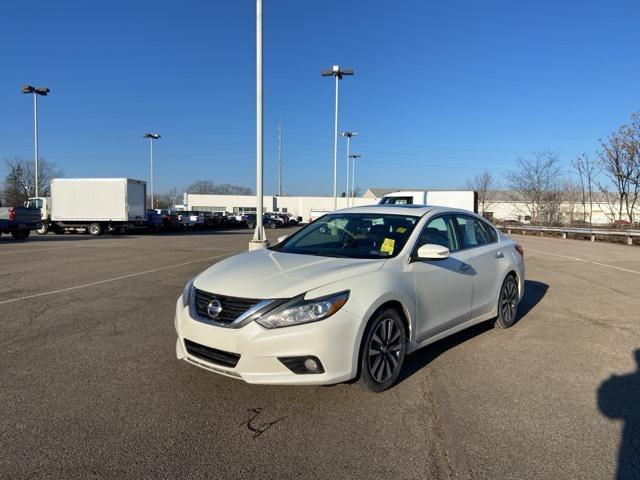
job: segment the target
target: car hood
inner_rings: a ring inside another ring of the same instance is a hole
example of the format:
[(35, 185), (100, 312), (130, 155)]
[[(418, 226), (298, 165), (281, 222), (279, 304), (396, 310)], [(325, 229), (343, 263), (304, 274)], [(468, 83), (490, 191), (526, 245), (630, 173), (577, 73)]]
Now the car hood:
[(262, 249), (240, 254), (216, 263), (197, 277), (194, 283), (196, 288), (221, 295), (259, 299), (290, 298), (316, 288), (349, 278), (373, 272), (381, 268), (387, 260), (381, 259), (362, 259), (338, 258), (286, 253)]

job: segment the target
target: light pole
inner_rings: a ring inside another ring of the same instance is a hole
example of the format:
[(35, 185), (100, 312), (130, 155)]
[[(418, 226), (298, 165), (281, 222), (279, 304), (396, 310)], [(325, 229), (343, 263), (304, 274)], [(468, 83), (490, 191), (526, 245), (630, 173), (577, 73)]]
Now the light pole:
[(341, 133), (342, 136), (346, 137), (347, 141), (347, 151), (346, 174), (347, 172), (346, 179), (346, 193), (345, 191), (347, 202), (347, 207), (349, 207), (349, 174), (350, 152), (350, 142), (351, 138), (359, 135), (355, 132), (346, 131)]
[(278, 196), (283, 196), (282, 179), (282, 173), (283, 168), (282, 163), (282, 122), (280, 119), (278, 127)]
[(323, 70), (321, 73), (322, 76), (331, 76), (335, 77), (335, 107), (334, 130), (334, 152), (333, 175), (333, 186), (334, 210), (337, 210), (337, 159), (338, 125), (338, 108), (339, 80), (341, 80), (343, 76), (352, 76), (354, 73), (353, 69), (340, 69), (339, 65), (334, 65), (331, 69)]
[(352, 154), (348, 157), (350, 157), (352, 161), (352, 186), (351, 190), (352, 198), (352, 205), (355, 206), (355, 160), (362, 157), (361, 156), (360, 154)]
[(34, 132), (35, 154), (35, 197), (39, 197), (39, 171), (38, 167), (39, 157), (38, 134), (37, 96), (39, 95), (46, 96), (50, 91), (50, 89), (45, 87), (34, 87), (30, 85), (24, 85), (22, 88), (22, 93), (29, 94), (33, 94), (34, 104)]
[(154, 209), (155, 205), (154, 204), (154, 179), (153, 156), (153, 141), (161, 138), (161, 135), (153, 133), (145, 133), (142, 138), (148, 138), (150, 142), (150, 187), (151, 205), (151, 209)]
[(268, 246), (263, 226), (263, 89), (262, 46), (262, 0), (256, 0), (256, 124), (257, 128), (256, 133), (256, 225), (254, 235), (249, 244), (249, 250), (265, 248)]

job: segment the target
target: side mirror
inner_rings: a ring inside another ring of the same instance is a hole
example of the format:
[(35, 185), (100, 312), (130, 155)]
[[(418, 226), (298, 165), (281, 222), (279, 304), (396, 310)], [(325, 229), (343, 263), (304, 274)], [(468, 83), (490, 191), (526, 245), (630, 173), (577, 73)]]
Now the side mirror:
[(284, 235), (277, 238), (277, 243), (281, 243), (282, 242), (290, 236), (288, 235)]
[(434, 244), (425, 244), (418, 248), (417, 253), (417, 258), (424, 260), (439, 260), (448, 258), (450, 253), (448, 248), (440, 245)]

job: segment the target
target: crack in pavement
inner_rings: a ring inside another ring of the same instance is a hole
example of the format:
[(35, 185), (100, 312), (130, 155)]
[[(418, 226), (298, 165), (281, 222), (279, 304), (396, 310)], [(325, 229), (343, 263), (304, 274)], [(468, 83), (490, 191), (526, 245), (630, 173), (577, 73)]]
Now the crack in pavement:
[(454, 469), (449, 457), (446, 445), (444, 430), (437, 412), (433, 392), (433, 385), (431, 381), (432, 369), (428, 368), (426, 372), (424, 386), (424, 395), (432, 415), (434, 428), (434, 436), (436, 447), (445, 466), (446, 477), (451, 479), (455, 477)]

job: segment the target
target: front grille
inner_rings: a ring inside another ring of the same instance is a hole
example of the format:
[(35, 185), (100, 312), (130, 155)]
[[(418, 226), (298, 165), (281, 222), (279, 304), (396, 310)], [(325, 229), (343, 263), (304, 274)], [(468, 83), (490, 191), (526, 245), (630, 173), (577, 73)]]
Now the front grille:
[(210, 319), (207, 310), (208, 305), (213, 299), (217, 299), (221, 303), (222, 309), (217, 317), (213, 321), (221, 323), (231, 323), (248, 310), (260, 302), (258, 299), (254, 299), (234, 297), (217, 295), (196, 289), (195, 292), (195, 305), (197, 314), (204, 319)]
[(233, 353), (215, 349), (213, 348), (198, 344), (186, 339), (184, 340), (186, 349), (189, 354), (212, 363), (232, 368), (236, 366), (240, 358), (240, 354)]

